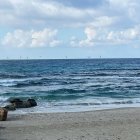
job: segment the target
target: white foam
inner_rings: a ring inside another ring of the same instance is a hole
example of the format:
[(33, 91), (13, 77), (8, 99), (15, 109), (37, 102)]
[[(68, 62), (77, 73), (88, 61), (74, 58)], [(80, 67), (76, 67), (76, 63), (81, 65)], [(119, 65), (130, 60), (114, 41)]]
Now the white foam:
[[(114, 99), (110, 100), (109, 100), (108, 104), (104, 104), (100, 102), (100, 104), (98, 105), (93, 105), (90, 100), (89, 104), (85, 105), (82, 105), (82, 101), (80, 106), (80, 101), (76, 102), (75, 104), (69, 101), (67, 103), (66, 101), (64, 102), (53, 103), (41, 102), (38, 103), (38, 106), (32, 108), (22, 109), (18, 109), (15, 111), (10, 113), (18, 114), (33, 113), (48, 113), (65, 112), (81, 112), (86, 111), (99, 110), (112, 109), (117, 108), (134, 107), (140, 107), (140, 99), (133, 99), (133, 103), (129, 104), (127, 104), (127, 99), (126, 102), (125, 100), (126, 104), (121, 104), (121, 102), (120, 100), (120, 104), (112, 104), (112, 100), (114, 103)], [(99, 104), (99, 101), (98, 102)]]
[(2, 107), (8, 104), (6, 102), (8, 99), (8, 97), (6, 97), (0, 96), (0, 106)]
[(8, 100), (8, 97), (0, 96), (0, 102), (4, 102), (4, 101)]
[(3, 86), (8, 87), (9, 86), (13, 86), (17, 85), (17, 83), (21, 82), (25, 82), (29, 80), (38, 80), (41, 78), (33, 77), (35, 78), (31, 78), (17, 79), (0, 79), (0, 85)]

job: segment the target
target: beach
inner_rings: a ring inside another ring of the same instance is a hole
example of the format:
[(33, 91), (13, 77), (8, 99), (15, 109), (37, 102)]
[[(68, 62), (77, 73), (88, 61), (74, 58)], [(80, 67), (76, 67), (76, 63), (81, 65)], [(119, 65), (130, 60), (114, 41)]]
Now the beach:
[(27, 101), (29, 99), (34, 99), (37, 103), (37, 107), (18, 109), (18, 108), (13, 112), (9, 112), (7, 121), (3, 122), (0, 122), (0, 140), (140, 140), (140, 93), (139, 95), (140, 87), (140, 59), (76, 59), (72, 60), (68, 59), (69, 60), (24, 60), (0, 61), (0, 106), (3, 107), (9, 104), (11, 99), (17, 98), (23, 101)]
[(86, 112), (64, 113), (43, 113), (39, 114), (35, 113), (31, 114), (9, 114), (7, 120), (7, 121), (0, 122), (0, 140), (139, 140), (140, 138), (140, 108), (123, 108), (121, 109), (115, 109), (95, 111)]

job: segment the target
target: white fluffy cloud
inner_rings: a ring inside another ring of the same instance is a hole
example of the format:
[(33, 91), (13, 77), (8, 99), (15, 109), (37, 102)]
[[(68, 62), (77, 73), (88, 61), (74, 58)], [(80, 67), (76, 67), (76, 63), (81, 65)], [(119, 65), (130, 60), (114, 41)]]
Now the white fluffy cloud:
[[(80, 3), (80, 0), (68, 0), (70, 1), (62, 0), (59, 1), (55, 0), (5, 0), (1, 0), (0, 5), (0, 29), (5, 29), (5, 33), (10, 27), (10, 30), (15, 30), (13, 33), (10, 32), (5, 35), (2, 40), (2, 44), (6, 46), (27, 47), (57, 46), (61, 42), (56, 39), (57, 30), (52, 30), (47, 28), (56, 28), (62, 30), (65, 44), (72, 34), (68, 32), (67, 28), (70, 27), (71, 31), (75, 37), (71, 38), (70, 44), (73, 46), (81, 46), (79, 47), (88, 46), (93, 46), (100, 43), (105, 42), (112, 43), (124, 43), (129, 41), (133, 41), (139, 38), (139, 28), (140, 20), (139, 22), (140, 16), (139, 17), (140, 7), (140, 2), (137, 0), (93, 0), (95, 1), (90, 0), (84, 1)], [(80, 35), (76, 37), (76, 33), (79, 29), (83, 29), (84, 37)], [(37, 29), (41, 29), (45, 28), (45, 29), (41, 31), (37, 31)], [(19, 28), (22, 30), (17, 30)], [(61, 39), (61, 33), (60, 36)]]
[(126, 30), (116, 31), (111, 31), (108, 33), (106, 38), (105, 39), (111, 42), (118, 43), (129, 43), (131, 41), (139, 40), (140, 38), (140, 27), (138, 26), (137, 26), (133, 28), (124, 29)]
[(14, 32), (10, 32), (6, 34), (4, 38), (2, 40), (2, 45), (12, 47), (52, 47), (56, 46), (60, 44), (60, 41), (56, 39), (57, 31), (58, 30), (54, 30), (46, 28), (44, 30), (38, 31), (32, 30), (30, 31), (16, 30)]
[[(59, 3), (55, 1), (45, 0), (47, 1), (37, 0), (39, 1), (32, 0), (28, 1), (18, 0), (2, 0), (2, 5), (7, 5), (10, 7), (8, 8), (5, 6), (1, 6), (4, 8), (0, 9), (0, 18), (1, 16), (0, 23), (1, 25), (5, 25), (11, 26), (16, 28), (26, 27), (26, 28), (36, 26), (60, 26), (69, 26), (72, 24), (73, 27), (74, 23), (78, 25), (82, 22), (86, 22), (86, 18), (88, 22), (92, 17), (94, 17), (96, 12), (95, 11), (94, 9), (82, 9), (65, 5), (63, 3)], [(57, 25), (56, 23), (57, 21)]]
[(95, 20), (89, 23), (91, 26), (97, 27), (95, 28), (100, 27), (107, 27), (111, 25), (117, 21), (117, 17), (101, 16), (97, 17), (94, 19)]
[(84, 32), (86, 37), (87, 38), (79, 41), (74, 37), (71, 38), (71, 40), (70, 44), (74, 47), (90, 47), (94, 45), (94, 40), (96, 36), (96, 30), (92, 27), (86, 27)]
[(86, 39), (85, 40), (81, 40), (79, 43), (80, 46), (93, 46), (94, 44), (94, 39), (96, 35), (96, 33), (95, 29), (91, 28), (92, 27), (88, 27), (84, 29), (86, 30), (85, 31)]
[[(11, 26), (15, 28), (20, 28), (22, 27), (27, 28), (40, 26), (44, 27), (53, 26), (55, 27), (59, 25), (60, 26), (68, 26), (66, 27), (73, 26), (80, 26), (84, 27), (88, 24), (90, 24), (96, 27), (110, 26), (116, 22), (117, 22), (118, 26), (122, 24), (126, 25), (131, 24), (132, 21), (139, 22), (139, 18), (140, 18), (139, 14), (140, 10), (140, 4), (138, 0), (104, 0), (93, 0), (95, 1), (88, 0), (82, 3), (71, 0), (71, 1), (60, 0), (59, 2), (56, 0), (29, 0), (31, 1), (23, 0), (1, 0), (0, 5), (0, 25), (6, 26)], [(88, 4), (92, 4), (93, 5), (88, 5)], [(68, 3), (70, 4), (65, 4)], [(76, 5), (78, 6), (73, 6)]]
[(138, 25), (132, 28), (128, 28), (123, 30), (115, 31), (106, 30), (98, 29), (94, 30), (96, 29), (92, 27), (89, 27), (85, 28), (84, 32), (86, 37), (86, 39), (80, 40), (77, 39), (77, 37), (72, 37), (70, 42), (71, 46), (76, 47), (92, 47), (98, 44), (103, 44), (105, 43), (113, 45), (116, 44), (116, 45), (121, 44), (127, 44), (131, 42), (136, 42), (134, 41), (140, 40), (140, 26)]
[[(52, 27), (60, 26), (67, 27), (84, 27), (89, 25), (93, 25), (95, 27), (104, 26), (108, 26), (116, 22), (116, 16), (108, 16), (106, 12), (107, 11), (109, 11), (102, 7), (94, 8), (90, 8), (93, 6), (82, 8), (80, 8), (80, 5), (84, 5), (84, 3), (79, 3), (79, 7), (74, 7), (70, 4), (71, 5), (65, 5), (65, 2), (62, 0), (59, 2), (52, 0), (37, 0), (39, 1), (33, 0), (28, 1), (20, 0), (3, 0), (0, 4), (0, 25), (4, 25), (11, 26), (15, 28), (26, 28), (42, 26), (43, 28), (47, 26)], [(91, 4), (91, 0), (88, 0), (86, 3), (90, 2)], [(98, 2), (92, 2), (96, 4), (96, 3), (100, 3)], [(73, 1), (73, 3), (77, 3), (75, 2)], [(111, 1), (110, 4), (112, 4)]]

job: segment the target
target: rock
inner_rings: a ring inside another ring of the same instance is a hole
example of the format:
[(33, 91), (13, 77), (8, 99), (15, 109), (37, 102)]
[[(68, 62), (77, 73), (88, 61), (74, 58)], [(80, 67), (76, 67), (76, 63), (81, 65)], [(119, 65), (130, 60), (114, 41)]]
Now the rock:
[(29, 102), (31, 106), (32, 107), (37, 106), (37, 102), (33, 99), (28, 99), (27, 102)]
[(10, 102), (14, 108), (25, 108), (23, 104), (23, 101), (21, 100), (22, 99), (16, 98), (10, 101)]
[(37, 104), (35, 100), (33, 99), (29, 99), (26, 101), (17, 100), (13, 102), (12, 101), (12, 105), (16, 108), (27, 108), (37, 106)]
[(0, 108), (0, 121), (6, 121), (8, 112), (5, 108)]
[(18, 103), (22, 103), (23, 101), (21, 99), (17, 98), (10, 100), (10, 103), (16, 103), (14, 102)]
[(5, 109), (9, 111), (13, 111), (16, 110), (15, 106), (11, 105), (8, 105), (4, 107)]
[(16, 108), (26, 108), (26, 107), (23, 101), (21, 102), (15, 102), (11, 104)]
[(24, 101), (20, 103), (18, 102), (14, 102), (12, 105), (16, 108), (27, 108), (31, 107), (30, 103), (26, 101)]

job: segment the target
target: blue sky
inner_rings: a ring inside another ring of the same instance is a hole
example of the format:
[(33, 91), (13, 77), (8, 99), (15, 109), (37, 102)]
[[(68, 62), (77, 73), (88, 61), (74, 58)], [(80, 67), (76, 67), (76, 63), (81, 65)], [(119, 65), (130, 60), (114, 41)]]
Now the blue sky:
[(51, 59), (64, 58), (68, 57), (69, 58), (85, 58), (89, 57), (94, 58), (99, 58), (100, 56), (104, 58), (136, 58), (140, 57), (140, 14), (140, 2), (137, 0), (70, 0), (1, 0), (0, 5), (0, 59), (9, 58), (13, 59), (17, 59), (20, 57), (24, 59), (29, 58), (37, 59), (40, 58)]

